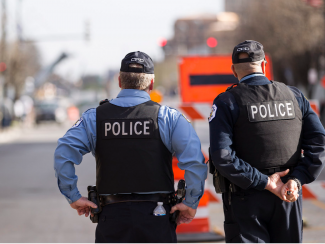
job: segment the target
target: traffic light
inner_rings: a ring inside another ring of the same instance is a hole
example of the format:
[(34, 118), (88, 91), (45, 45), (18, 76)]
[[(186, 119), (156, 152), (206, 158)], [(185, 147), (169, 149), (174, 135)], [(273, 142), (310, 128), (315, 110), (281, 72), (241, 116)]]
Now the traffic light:
[(311, 6), (313, 7), (320, 8), (323, 4), (323, 0), (302, 0)]
[(208, 47), (212, 48), (216, 47), (218, 43), (216, 39), (217, 38), (211, 37), (209, 37), (206, 42)]
[(159, 40), (159, 46), (162, 47), (166, 46), (168, 41), (166, 40), (168, 39), (162, 38)]

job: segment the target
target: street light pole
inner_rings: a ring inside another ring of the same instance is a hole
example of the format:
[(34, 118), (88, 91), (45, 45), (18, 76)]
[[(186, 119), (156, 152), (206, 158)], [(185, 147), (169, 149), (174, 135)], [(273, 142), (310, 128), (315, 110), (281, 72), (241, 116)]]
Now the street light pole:
[(16, 25), (17, 35), (17, 39), (19, 43), (19, 44), (23, 42), (23, 32), (22, 19), (22, 0), (17, 0), (16, 7)]

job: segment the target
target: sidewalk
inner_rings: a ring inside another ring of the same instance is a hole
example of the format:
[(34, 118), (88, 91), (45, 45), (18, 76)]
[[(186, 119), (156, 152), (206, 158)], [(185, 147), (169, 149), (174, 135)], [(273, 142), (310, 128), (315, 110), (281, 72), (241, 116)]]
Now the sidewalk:
[(23, 130), (21, 126), (17, 125), (15, 126), (11, 126), (7, 128), (3, 129), (0, 129), (0, 144), (7, 143), (14, 141), (14, 140), (19, 138), (19, 136), (23, 133), (22, 130)]

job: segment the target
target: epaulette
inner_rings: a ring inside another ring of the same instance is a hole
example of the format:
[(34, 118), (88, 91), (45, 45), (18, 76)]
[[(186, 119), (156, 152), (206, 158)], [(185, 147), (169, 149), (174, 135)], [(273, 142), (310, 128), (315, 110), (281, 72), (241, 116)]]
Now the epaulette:
[(107, 99), (103, 99), (105, 100), (101, 100), (99, 103), (99, 105), (105, 104), (106, 103), (110, 101)]
[(226, 89), (226, 91), (228, 91), (232, 89), (234, 87), (238, 85), (238, 83), (236, 83)]

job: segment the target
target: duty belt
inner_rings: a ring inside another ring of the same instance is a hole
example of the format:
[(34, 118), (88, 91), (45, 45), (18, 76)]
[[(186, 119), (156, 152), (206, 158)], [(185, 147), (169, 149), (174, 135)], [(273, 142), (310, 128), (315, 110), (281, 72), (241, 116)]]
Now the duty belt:
[(145, 201), (156, 202), (164, 202), (162, 203), (167, 204), (171, 203), (172, 195), (173, 194), (168, 194), (158, 193), (156, 194), (126, 194), (106, 195), (100, 195), (100, 200), (101, 206), (104, 206), (110, 204), (125, 202), (141, 202)]
[(262, 173), (267, 175), (271, 175), (277, 172), (279, 172), (284, 171), (288, 169), (291, 171), (288, 173), (292, 173), (291, 172), (295, 166), (290, 166), (292, 167), (279, 167), (271, 168), (262, 170), (258, 170)]

